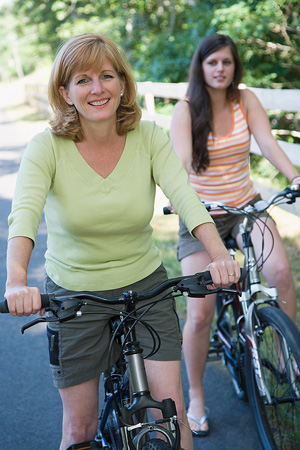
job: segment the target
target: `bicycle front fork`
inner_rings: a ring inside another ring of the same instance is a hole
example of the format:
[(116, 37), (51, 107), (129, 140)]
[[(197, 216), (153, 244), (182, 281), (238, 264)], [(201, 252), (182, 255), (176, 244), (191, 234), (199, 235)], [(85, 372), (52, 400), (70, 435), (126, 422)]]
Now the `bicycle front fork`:
[[(126, 429), (129, 433), (133, 431), (137, 432), (134, 441), (135, 448), (140, 448), (139, 443), (151, 432), (157, 432), (165, 436), (173, 449), (180, 449), (180, 434), (177, 419), (177, 415), (175, 403), (171, 398), (165, 399), (159, 402), (152, 398), (148, 384), (142, 351), (138, 342), (134, 341), (127, 343), (124, 352), (128, 367), (129, 378), (132, 395), (134, 400), (130, 406), (121, 409), (121, 416), (124, 423), (133, 425), (126, 425)], [(148, 410), (150, 408), (161, 411), (163, 418), (155, 421), (144, 423), (133, 423), (133, 416), (141, 410)]]
[[(270, 302), (278, 304), (278, 293), (276, 287), (266, 287), (259, 283), (259, 284), (250, 285), (250, 290), (243, 292), (240, 301), (241, 301), (245, 317), (245, 330), (247, 341), (247, 345), (249, 346), (257, 387), (259, 391), (259, 395), (266, 398), (267, 403), (271, 403), (272, 401), (270, 393), (264, 379), (261, 364), (261, 360), (259, 354), (257, 342), (261, 331), (260, 325), (258, 322), (256, 311), (259, 306)], [(264, 298), (253, 300), (253, 296), (258, 293), (264, 295)]]

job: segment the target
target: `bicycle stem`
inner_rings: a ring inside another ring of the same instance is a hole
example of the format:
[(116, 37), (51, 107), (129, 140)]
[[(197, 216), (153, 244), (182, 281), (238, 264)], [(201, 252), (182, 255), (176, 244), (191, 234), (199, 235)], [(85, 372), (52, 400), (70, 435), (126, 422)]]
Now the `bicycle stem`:
[(260, 277), (256, 259), (252, 242), (248, 237), (251, 232), (251, 224), (249, 224), (249, 219), (250, 218), (246, 217), (243, 223), (239, 225), (239, 230), (242, 238), (243, 244), (244, 253), (245, 261), (248, 263), (246, 268), (249, 274), (248, 282), (249, 284), (248, 288), (253, 284), (261, 282)]

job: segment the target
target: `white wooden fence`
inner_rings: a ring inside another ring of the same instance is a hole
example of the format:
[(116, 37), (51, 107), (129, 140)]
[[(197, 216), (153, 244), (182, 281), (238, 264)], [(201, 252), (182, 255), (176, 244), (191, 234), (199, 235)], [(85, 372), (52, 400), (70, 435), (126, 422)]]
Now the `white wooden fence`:
[[(144, 97), (144, 102), (145, 108), (143, 111), (143, 118), (151, 120), (155, 120), (158, 125), (169, 131), (171, 120), (171, 116), (160, 114), (155, 111), (155, 98), (172, 99), (181, 99), (186, 93), (187, 87), (187, 83), (168, 83), (146, 82), (138, 82), (137, 85), (139, 95)], [(272, 89), (250, 88), (256, 94), (265, 109), (271, 112), (282, 111), (300, 114), (300, 90), (292, 89)], [(25, 96), (27, 102), (50, 117), (51, 113), (47, 97), (47, 89), (45, 85), (27, 84), (25, 87)], [(280, 141), (280, 145), (294, 165), (300, 166), (300, 144), (291, 143), (284, 141)], [(254, 138), (252, 136), (251, 147), (251, 152), (257, 154), (261, 154), (260, 150)], [(300, 216), (300, 206), (298, 201), (298, 204), (288, 206), (288, 210)], [(300, 137), (300, 130), (294, 130), (294, 135)]]

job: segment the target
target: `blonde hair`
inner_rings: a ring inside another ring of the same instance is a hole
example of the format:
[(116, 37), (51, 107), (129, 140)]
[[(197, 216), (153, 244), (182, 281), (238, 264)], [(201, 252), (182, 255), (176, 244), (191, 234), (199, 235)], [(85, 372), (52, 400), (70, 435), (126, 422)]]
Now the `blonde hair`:
[(102, 67), (104, 59), (108, 58), (114, 67), (120, 79), (124, 84), (124, 92), (119, 106), (117, 110), (117, 134), (124, 135), (131, 130), (135, 129), (141, 118), (141, 110), (137, 103), (136, 97), (137, 93), (135, 81), (132, 76), (130, 66), (125, 55), (121, 49), (119, 49), (113, 41), (103, 35), (91, 33), (86, 33), (76, 36), (62, 45), (55, 59), (50, 76), (48, 87), (48, 98), (53, 111), (53, 117), (49, 123), (54, 133), (65, 138), (78, 142), (82, 141), (84, 137), (79, 118), (76, 108), (67, 104), (59, 91), (60, 85), (67, 89), (74, 71), (80, 70), (92, 67), (97, 69)]

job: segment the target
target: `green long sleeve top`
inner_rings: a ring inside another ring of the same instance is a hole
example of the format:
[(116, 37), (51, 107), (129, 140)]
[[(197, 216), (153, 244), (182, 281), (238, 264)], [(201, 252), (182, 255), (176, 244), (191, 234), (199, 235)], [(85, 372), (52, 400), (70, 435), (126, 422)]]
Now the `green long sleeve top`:
[(141, 121), (135, 130), (128, 133), (123, 153), (112, 173), (104, 179), (90, 167), (80, 154), (74, 142), (55, 135), (49, 128), (34, 137), (28, 145), (23, 156), (18, 175), (9, 222), (9, 238), (23, 236), (35, 240), (42, 214), (44, 209), (47, 228), (47, 249), (45, 255), (45, 266), (47, 274), (57, 284), (69, 290), (106, 290), (121, 287), (140, 280), (149, 275), (161, 264), (160, 256), (152, 237), (151, 219), (153, 215), (156, 185), (159, 185), (191, 232), (198, 225), (212, 220), (189, 183), (188, 177), (164, 132), (152, 122)]

